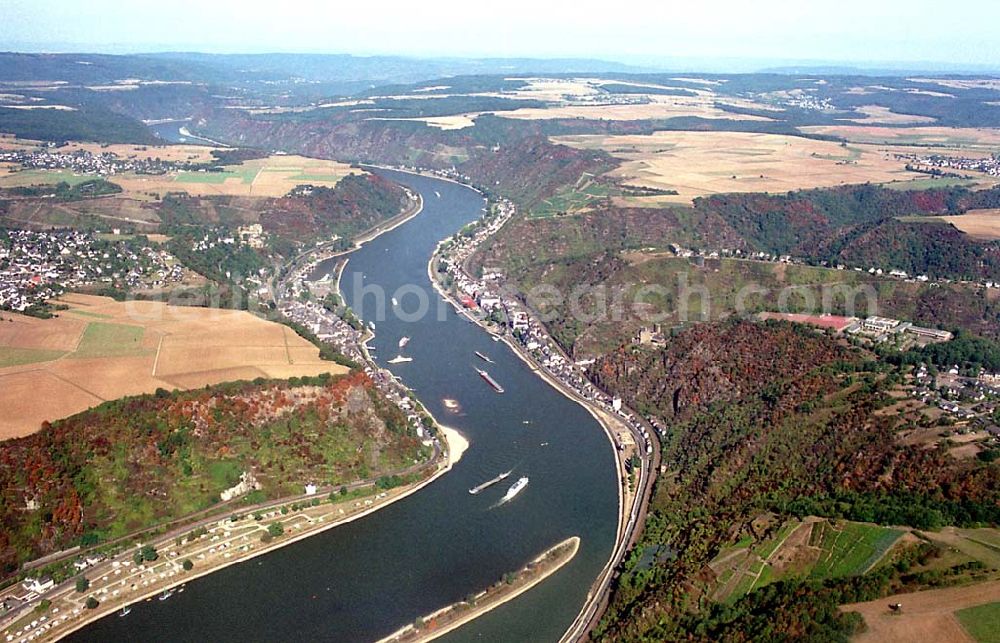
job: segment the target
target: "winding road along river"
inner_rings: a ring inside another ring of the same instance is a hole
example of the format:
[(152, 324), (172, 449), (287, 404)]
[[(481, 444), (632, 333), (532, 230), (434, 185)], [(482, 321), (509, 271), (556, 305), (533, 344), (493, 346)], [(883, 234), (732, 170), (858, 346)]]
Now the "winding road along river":
[[(126, 618), (107, 617), (70, 637), (73, 641), (366, 641), (380, 638), (423, 615), (481, 590), (559, 541), (577, 534), (583, 541), (573, 562), (533, 589), (445, 637), (443, 641), (556, 641), (575, 617), (612, 550), (616, 533), (618, 493), (612, 446), (595, 420), (582, 408), (546, 384), (502, 344), (440, 302), (426, 275), (427, 262), (437, 243), (481, 215), (485, 202), (476, 191), (450, 182), (393, 171), (379, 172), (423, 195), (424, 209), (418, 216), (353, 253), (341, 279), (345, 297), (362, 318), (376, 320), (375, 356), (381, 365), (396, 355), (401, 336), (412, 338), (404, 353), (414, 361), (390, 366), (438, 419), (465, 434), (471, 446), (453, 470), (426, 488), (367, 517), (196, 580), (167, 601), (137, 604)], [(506, 505), (493, 506), (519, 476), (530, 476), (530, 485)], [(357, 296), (355, 282), (385, 291), (385, 316), (378, 315), (376, 295)], [(511, 468), (512, 477), (473, 496), (468, 489)], [(418, 305), (413, 289), (423, 290), (431, 303), (429, 314), (414, 322), (411, 317)], [(473, 369), (484, 366), (507, 392), (497, 395)], [(443, 399), (455, 399), (461, 407), (458, 413), (445, 409)], [(473, 354), (478, 349), (497, 363), (488, 365)], [(334, 270), (331, 261), (319, 267), (318, 275)], [(390, 303), (395, 295), (404, 314)]]

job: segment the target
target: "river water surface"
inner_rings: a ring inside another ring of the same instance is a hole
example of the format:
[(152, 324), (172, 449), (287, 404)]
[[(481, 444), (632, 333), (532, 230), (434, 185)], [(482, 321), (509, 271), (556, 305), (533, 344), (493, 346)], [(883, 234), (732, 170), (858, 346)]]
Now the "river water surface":
[[(167, 601), (137, 603), (128, 617), (107, 617), (70, 637), (75, 641), (366, 641), (383, 637), (419, 617), (484, 588), (563, 539), (577, 534), (583, 541), (573, 562), (530, 591), (445, 637), (442, 641), (555, 641), (571, 623), (613, 548), (617, 519), (617, 484), (612, 446), (595, 420), (581, 407), (551, 388), (503, 345), (444, 305), (440, 309), (426, 273), (427, 262), (437, 243), (481, 215), (485, 200), (472, 189), (442, 180), (390, 171), (379, 172), (423, 195), (423, 212), (352, 254), (341, 281), (346, 300), (363, 318), (376, 320), (376, 338), (371, 342), (377, 361), (399, 375), (439, 420), (466, 435), (471, 445), (454, 469), (421, 491), (364, 518), (196, 580)], [(418, 300), (406, 290), (417, 286), (429, 295), (432, 312), (416, 322), (410, 319)], [(376, 296), (355, 293), (354, 283), (379, 287), (387, 294), (385, 319), (378, 317)], [(506, 505), (494, 505), (519, 476), (529, 476), (530, 485)], [(473, 497), (468, 489), (511, 468), (514, 472), (508, 479)], [(394, 365), (384, 363), (398, 353), (398, 340), (405, 335), (412, 339), (403, 352), (415, 361)], [(498, 395), (476, 374), (474, 367), (486, 368), (507, 392)], [(456, 399), (462, 409), (457, 413), (446, 410), (443, 399)], [(317, 276), (333, 270), (332, 260), (318, 267)], [(473, 354), (478, 349), (497, 363), (487, 364)], [(395, 294), (404, 314), (390, 304)]]

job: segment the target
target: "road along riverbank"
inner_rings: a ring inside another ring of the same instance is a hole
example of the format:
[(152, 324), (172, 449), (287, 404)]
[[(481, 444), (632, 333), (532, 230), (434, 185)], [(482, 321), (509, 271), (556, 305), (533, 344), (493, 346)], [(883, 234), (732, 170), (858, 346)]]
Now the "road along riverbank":
[[(252, 559), (370, 515), (421, 490), (452, 470), (468, 447), (468, 441), (457, 430), (438, 425), (448, 447), (432, 473), (414, 482), (382, 491), (374, 484), (367, 493), (331, 491), (326, 498), (314, 496), (272, 506), (265, 512), (250, 511), (214, 521), (208, 526), (193, 529), (185, 536), (166, 537), (145, 543), (154, 547), (158, 554), (157, 560), (135, 565), (130, 551), (85, 572), (90, 584), (83, 594), (70, 586), (46, 598), (50, 603), (47, 616), (39, 621), (38, 615), (31, 615), (26, 623), (16, 621), (0, 632), (0, 636), (14, 636), (14, 641), (33, 634), (36, 641), (58, 640), (130, 605), (160, 596), (164, 601), (173, 595), (172, 590), (191, 581)], [(92, 597), (100, 603), (94, 608), (86, 608), (87, 599)], [(185, 561), (191, 561), (191, 569), (185, 569)]]
[[(385, 171), (385, 176), (423, 195), (422, 215), (352, 252), (342, 280), (347, 303), (361, 319), (375, 321), (377, 333), (370, 343), (375, 361), (411, 390), (439, 421), (463, 433), (471, 445), (447, 476), (385, 509), (255, 559), (206, 576), (164, 602), (139, 603), (126, 618), (106, 618), (73, 635), (73, 641), (284, 640), (290, 635), (307, 640), (378, 640), (444, 605), (459, 601), (527, 563), (552, 544), (577, 535), (581, 540), (577, 554), (562, 568), (524, 594), (448, 633), (441, 641), (456, 643), (480, 640), (558, 640), (586, 600), (588, 587), (600, 573), (616, 543), (619, 503), (613, 450), (591, 414), (546, 384), (516, 356), (458, 314), (436, 294), (426, 275), (427, 261), (438, 242), (482, 215), (483, 197), (465, 187), (434, 179)], [(510, 501), (498, 506), (509, 485), (495, 485), (475, 495), (468, 491), (508, 470), (513, 478), (529, 477), (531, 482)], [(490, 356), (489, 372), (507, 391), (500, 395), (472, 370), (485, 364), (474, 352)], [(424, 316), (414, 316), (414, 286), (430, 296), (430, 304), (440, 309)], [(393, 364), (386, 360), (398, 354), (401, 337), (410, 338), (403, 353), (413, 361)], [(317, 266), (310, 281), (335, 272), (335, 259)], [(378, 291), (399, 301), (379, 317)]]
[[(113, 612), (189, 581), (276, 549), (361, 517), (416, 492), (451, 469), (468, 447), (468, 441), (457, 431), (437, 425), (446, 447), (441, 454), (438, 440), (434, 441), (435, 455), (426, 465), (436, 467), (430, 475), (360, 503), (356, 507), (338, 508), (339, 516), (323, 515), (305, 525), (297, 525), (294, 536), (272, 538), (266, 543), (250, 543), (244, 534), (240, 555), (222, 551), (221, 547), (208, 547), (223, 555), (203, 556), (196, 568), (187, 570), (177, 563), (158, 571), (159, 565), (143, 565), (143, 569), (130, 568), (131, 549), (85, 571), (87, 575), (102, 579), (85, 592), (77, 592), (73, 581), (68, 581), (35, 599), (48, 607), (40, 613), (30, 608), (35, 602), (5, 616), (0, 631), (1, 637), (33, 636), (31, 640), (55, 640), (76, 631)], [(198, 520), (196, 516), (187, 524), (150, 538), (144, 545), (160, 548), (178, 540), (170, 555), (178, 561), (188, 558), (178, 533), (191, 532), (212, 524), (232, 527), (230, 518)], [(419, 215), (423, 205), (422, 197), (407, 190), (411, 201), (399, 215), (370, 229), (353, 240), (351, 252)], [(269, 514), (305, 500), (296, 496), (288, 499), (276, 499), (252, 507), (234, 506), (233, 511), (249, 515), (265, 510)], [(373, 485), (375, 481), (348, 484), (352, 491)], [(292, 260), (290, 267), (302, 262), (312, 253), (306, 253)], [(87, 608), (85, 604), (89, 597), (99, 602), (97, 608)], [(411, 477), (415, 468), (422, 471), (422, 465), (399, 473)], [(132, 583), (133, 577), (141, 573), (140, 583)], [(431, 415), (418, 403), (421, 412)], [(309, 267), (303, 268), (292, 269), (292, 274)]]
[[(615, 403), (598, 391), (574, 368), (565, 366), (572, 363), (539, 322), (534, 321), (526, 306), (493, 292), (505, 292), (504, 278), (494, 271), (493, 280), (500, 283), (485, 284), (474, 279), (467, 272), (466, 265), (478, 246), (499, 231), (515, 214), (514, 205), (502, 200), (488, 225), (482, 225), (455, 255), (445, 261), (447, 275), (457, 276), (465, 292), (489, 293), (489, 297), (481, 297), (480, 301), (492, 300), (492, 313), (502, 309), (508, 320), (512, 318), (531, 334), (529, 342), (537, 350), (544, 345), (546, 361), (540, 361), (527, 345), (512, 337), (504, 325), (498, 332), (471, 311), (477, 302), (466, 294), (460, 303), (442, 282), (433, 265), (445, 259), (442, 250), (449, 240), (439, 242), (427, 265), (427, 274), (439, 295), (451, 304), (457, 312), (505, 344), (540, 377), (566, 397), (584, 407), (598, 423), (616, 451), (615, 465), (619, 481), (619, 518), (615, 549), (592, 586), (583, 608), (560, 640), (565, 641), (582, 640), (596, 624), (608, 599), (609, 589), (615, 570), (641, 533), (660, 458), (660, 446), (652, 430), (637, 415), (622, 408), (619, 400)], [(637, 455), (640, 464), (637, 477), (629, 477), (625, 463)], [(558, 374), (549, 368), (550, 363), (559, 365)], [(577, 390), (581, 382), (585, 390)]]

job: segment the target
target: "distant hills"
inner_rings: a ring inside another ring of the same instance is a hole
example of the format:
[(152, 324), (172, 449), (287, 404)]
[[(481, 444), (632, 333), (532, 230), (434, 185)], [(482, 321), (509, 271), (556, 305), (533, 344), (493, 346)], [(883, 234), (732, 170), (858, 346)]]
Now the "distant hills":
[(376, 85), (417, 82), (450, 76), (486, 74), (530, 74), (642, 72), (649, 68), (593, 59), (558, 58), (554, 59), (513, 58), (415, 58), (399, 56), (357, 56), (342, 54), (211, 54), (184, 52), (133, 55), (8, 53), (0, 53), (0, 81), (58, 80), (79, 83), (108, 83), (125, 78), (137, 78), (141, 80), (182, 81), (216, 83), (294, 80), (323, 84), (339, 93), (354, 93)]

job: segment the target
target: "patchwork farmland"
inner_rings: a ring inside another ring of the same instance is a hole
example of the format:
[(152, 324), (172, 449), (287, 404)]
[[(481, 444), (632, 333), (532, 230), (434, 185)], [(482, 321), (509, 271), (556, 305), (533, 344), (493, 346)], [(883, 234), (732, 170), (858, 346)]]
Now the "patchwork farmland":
[(0, 417), (0, 439), (26, 435), (38, 430), (42, 422), (66, 417), (107, 400), (165, 389), (189, 389), (231, 380), (263, 378), (280, 378), (345, 372), (346, 368), (320, 359), (318, 349), (285, 326), (258, 318), (246, 312), (170, 306), (160, 302), (117, 302), (107, 298), (73, 294), (62, 298), (68, 309), (49, 321), (5, 313), (0, 325), (0, 405), (12, 411)]
[[(578, 148), (605, 151), (623, 160), (622, 165), (609, 174), (624, 184), (653, 190), (674, 191), (678, 194), (630, 199), (634, 203), (687, 203), (700, 196), (733, 192), (787, 192), (795, 189), (832, 187), (870, 182), (906, 186), (927, 176), (906, 170), (906, 160), (895, 155), (919, 153), (921, 148), (879, 146), (868, 144), (847, 144), (782, 135), (738, 132), (684, 132), (660, 131), (649, 135), (575, 135), (552, 137), (553, 142)], [(934, 150), (939, 153), (948, 153), (946, 148)]]

